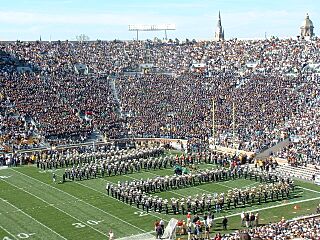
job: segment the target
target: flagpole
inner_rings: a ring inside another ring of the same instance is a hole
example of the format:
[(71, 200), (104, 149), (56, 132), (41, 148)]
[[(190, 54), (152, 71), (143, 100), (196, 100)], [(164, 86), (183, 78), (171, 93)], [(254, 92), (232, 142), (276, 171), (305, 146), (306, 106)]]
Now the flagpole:
[(214, 97), (212, 100), (212, 137), (213, 145), (215, 145), (215, 106)]
[(233, 101), (232, 117), (232, 134), (233, 138), (232, 141), (233, 148), (235, 148), (235, 105)]

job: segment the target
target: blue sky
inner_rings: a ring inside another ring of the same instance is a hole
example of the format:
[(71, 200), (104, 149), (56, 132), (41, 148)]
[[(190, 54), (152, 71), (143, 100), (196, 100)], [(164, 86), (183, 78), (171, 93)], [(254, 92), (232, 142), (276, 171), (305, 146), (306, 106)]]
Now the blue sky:
[[(130, 40), (135, 37), (135, 33), (128, 31), (128, 24), (159, 24), (172, 23), (176, 25), (177, 31), (167, 33), (169, 38), (190, 39), (213, 39), (217, 21), (218, 11), (220, 10), (226, 38), (263, 38), (266, 32), (267, 36), (294, 37), (299, 34), (299, 28), (307, 12), (315, 26), (316, 36), (320, 31), (320, 0), (314, 0), (181, 0), (62, 0), (1, 0), (0, 9), (0, 40), (37, 40), (41, 34), (43, 40), (58, 40), (74, 40), (76, 36), (83, 33), (89, 36), (91, 40), (99, 39), (104, 40), (121, 39)], [(139, 39), (153, 39), (154, 37), (163, 38), (164, 32), (142, 32)]]

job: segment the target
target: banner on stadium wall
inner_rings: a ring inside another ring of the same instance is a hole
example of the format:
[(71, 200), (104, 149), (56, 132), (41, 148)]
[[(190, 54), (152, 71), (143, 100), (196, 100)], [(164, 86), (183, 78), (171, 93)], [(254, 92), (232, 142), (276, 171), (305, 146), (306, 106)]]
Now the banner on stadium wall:
[(195, 68), (205, 68), (206, 66), (206, 64), (202, 63), (196, 63), (192, 64), (192, 67)]
[(320, 185), (320, 175), (316, 175), (315, 178), (314, 184), (315, 182), (315, 184)]
[(301, 137), (297, 135), (293, 135), (295, 136), (291, 136), (290, 139), (291, 142), (298, 143), (300, 142)]
[(186, 150), (187, 148), (187, 144), (188, 140), (182, 139), (177, 139), (159, 138), (136, 138), (134, 140), (137, 142), (139, 142), (156, 143), (165, 144), (163, 145), (168, 144), (173, 148), (179, 150)]
[(215, 151), (228, 153), (233, 154), (239, 155), (240, 154), (244, 154), (248, 156), (251, 156), (255, 154), (254, 152), (250, 152), (248, 151), (242, 150), (226, 147), (221, 146), (217, 145), (215, 145), (211, 143), (209, 146), (210, 149)]

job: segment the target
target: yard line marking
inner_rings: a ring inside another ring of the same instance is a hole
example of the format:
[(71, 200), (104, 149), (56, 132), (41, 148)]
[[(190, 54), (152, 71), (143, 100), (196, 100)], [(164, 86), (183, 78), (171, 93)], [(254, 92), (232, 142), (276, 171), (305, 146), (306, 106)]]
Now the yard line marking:
[(17, 210), (17, 212), (21, 212), (22, 213), (33, 220), (38, 223), (42, 226), (46, 228), (52, 232), (56, 234), (62, 238), (63, 239), (67, 240), (67, 239), (55, 231), (44, 224), (40, 222), (28, 214), (24, 212), (24, 211), (12, 204), (8, 201), (0, 197), (1, 200), (6, 203), (13, 207), (13, 208)]
[[(70, 196), (80, 201), (81, 202), (85, 203), (85, 204), (94, 208), (116, 219), (131, 226), (136, 229), (140, 231), (146, 232), (142, 229), (120, 218), (95, 206), (90, 204), (75, 196), (55, 187), (41, 181), (30, 176), (15, 170), (11, 168), (11, 170), (25, 176), (38, 182), (42, 184), (42, 185), (46, 185), (52, 188)], [(105, 233), (104, 235), (106, 235)]]
[(1, 228), (15, 239), (19, 239), (14, 235), (1, 225), (0, 224), (0, 228)]
[(140, 234), (127, 236), (127, 237), (119, 238), (116, 239), (119, 240), (123, 240), (128, 239), (128, 237), (134, 237), (136, 239), (141, 236), (142, 237), (147, 235), (151, 235), (149, 237), (153, 239), (156, 237), (150, 233), (154, 233), (156, 231), (151, 231), (149, 232)]
[(302, 189), (313, 192), (320, 194), (320, 191), (318, 191), (311, 189), (299, 186), (296, 187)]
[[(314, 198), (306, 199), (292, 202), (279, 204), (280, 205), (270, 206), (263, 208), (258, 209), (250, 210), (250, 212), (256, 212), (264, 210), (268, 210), (268, 209), (281, 207), (294, 204), (299, 203), (311, 201), (320, 199), (320, 197), (316, 197)], [(227, 217), (231, 217), (241, 215), (241, 212), (237, 213), (236, 213), (225, 216)], [(220, 217), (214, 218), (217, 219), (223, 219), (224, 217), (222, 216)]]
[(207, 190), (197, 187), (193, 187), (195, 188), (202, 191), (212, 194), (214, 192), (211, 192)]
[(143, 173), (148, 173), (155, 176), (159, 177), (160, 175), (147, 171)]
[[(82, 223), (96, 231), (106, 236), (107, 236), (109, 235), (102, 232), (98, 229), (94, 228), (88, 224), (87, 224), (84, 222), (75, 217), (61, 209), (59, 209), (59, 208), (55, 206), (51, 206), (56, 209), (57, 209), (57, 210), (62, 212), (76, 220)], [(40, 200), (48, 205), (49, 205), (46, 201), (39, 197), (31, 193), (26, 191), (27, 190), (21, 190), (25, 192), (26, 192), (26, 193), (31, 195)], [(1, 180), (14, 187), (18, 189), (20, 189), (15, 185), (2, 179)]]
[(243, 187), (248, 187), (258, 184), (260, 182), (255, 182), (250, 184), (246, 186)]
[(213, 169), (215, 165), (216, 167), (216, 165), (212, 163), (211, 164), (209, 163), (205, 163), (207, 164), (202, 164), (206, 166), (211, 166)]
[[(178, 193), (174, 191), (169, 191), (171, 190), (165, 192), (170, 192), (177, 195), (183, 197), (184, 198), (188, 195), (183, 195)], [(139, 182), (139, 179), (129, 176), (125, 176), (134, 180), (138, 180)], [(175, 189), (178, 190), (180, 189)]]
[(218, 182), (212, 182), (214, 183), (221, 186), (231, 189), (234, 189), (236, 187), (231, 187), (220, 183)]

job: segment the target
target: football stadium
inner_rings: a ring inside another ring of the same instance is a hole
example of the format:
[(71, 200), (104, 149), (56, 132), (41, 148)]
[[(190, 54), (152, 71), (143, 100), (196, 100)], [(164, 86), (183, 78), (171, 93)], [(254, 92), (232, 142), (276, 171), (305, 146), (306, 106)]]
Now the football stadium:
[[(4, 40), (0, 42), (0, 240), (23, 239), (94, 239), (149, 240), (153, 239), (182, 240), (313, 239), (320, 239), (320, 50), (320, 41), (315, 32), (311, 14), (300, 12), (302, 24), (298, 25), (290, 38), (281, 38), (274, 36), (252, 39), (228, 38), (232, 33), (225, 32), (223, 13), (217, 9), (210, 40), (178, 39), (179, 24), (126, 24), (125, 29), (134, 40), (92, 40), (83, 33), (73, 40), (16, 40)], [(165, 38), (144, 39), (145, 34), (162, 34)], [(23, 21), (32, 22), (29, 15)]]

